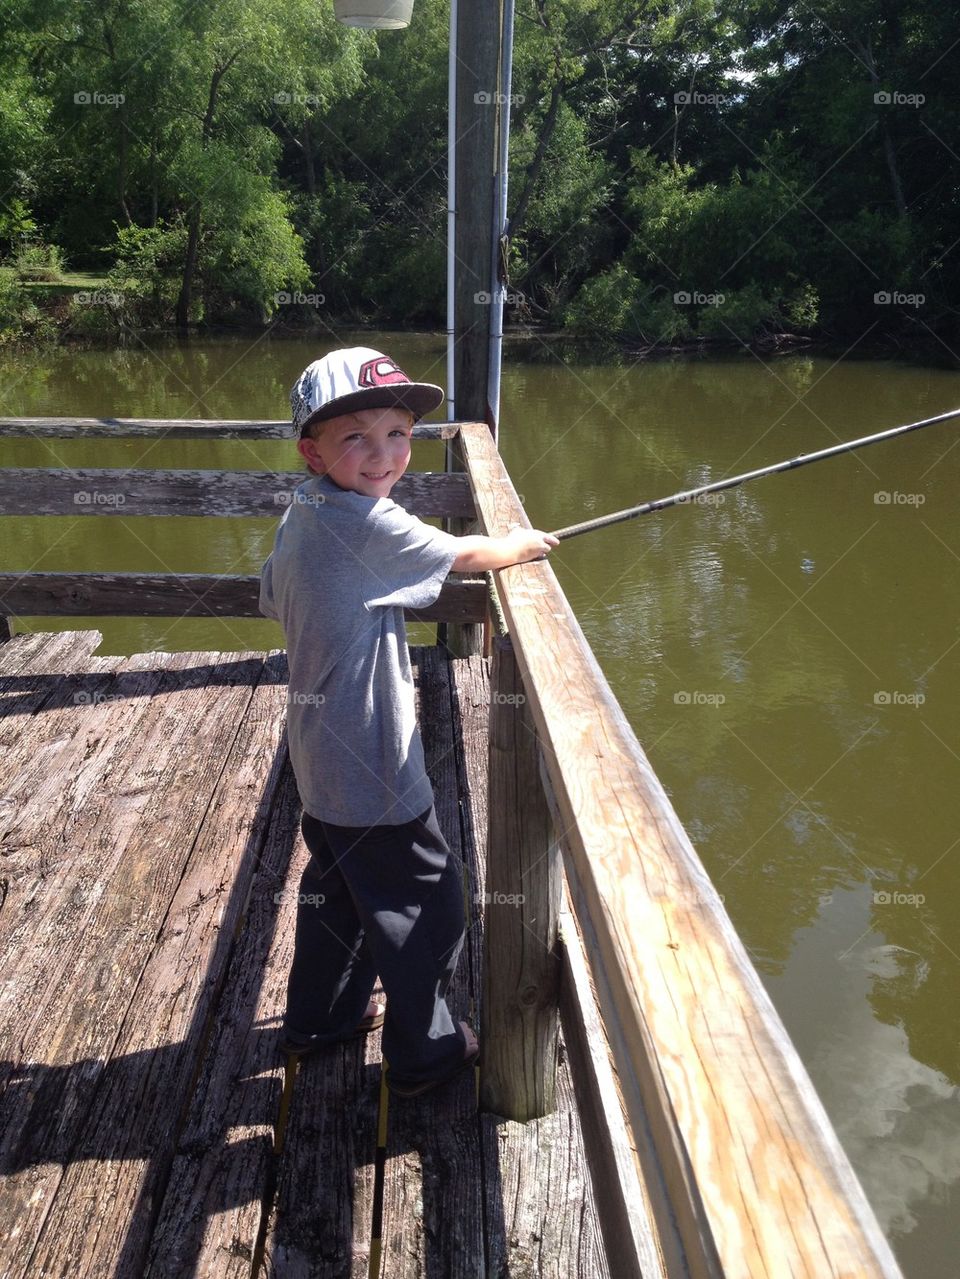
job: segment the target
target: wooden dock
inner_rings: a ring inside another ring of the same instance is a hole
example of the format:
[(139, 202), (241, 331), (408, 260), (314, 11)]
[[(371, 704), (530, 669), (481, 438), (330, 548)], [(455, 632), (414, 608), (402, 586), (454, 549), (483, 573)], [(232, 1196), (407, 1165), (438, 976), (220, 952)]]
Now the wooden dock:
[[(3, 1276), (350, 1276), (607, 1275), (568, 1068), (561, 1059), (557, 1112), (524, 1125), (478, 1111), (472, 1075), (416, 1102), (390, 1098), (380, 1086), (379, 1036), (330, 1050), (287, 1071), (277, 1047), (300, 875), (306, 856), (299, 830), (299, 803), (284, 740), (286, 665), (282, 653), (154, 653), (126, 659), (92, 657), (97, 632), (22, 635), (0, 646), (0, 830), (3, 838), (2, 979), (3, 1070), (1, 1251)], [(414, 649), (425, 748), (442, 828), (464, 865), (471, 926), (452, 996), (457, 1016), (476, 1016), (480, 978), (489, 662), (480, 657), (450, 660), (436, 647)]]
[[(424, 742), (442, 829), (463, 861), (470, 927), (453, 994), (456, 1014), (480, 1024), (482, 1067), (430, 1099), (385, 1104), (375, 1036), (293, 1066), (278, 1059), (277, 1045), (302, 863), (298, 800), (284, 744), (285, 670), (283, 653), (155, 654), (96, 659), (92, 632), (0, 637), (0, 885), (0, 1020), (5, 1087), (0, 1145), (0, 1277), (121, 1276), (571, 1276), (653, 1279), (901, 1279), (899, 1269), (803, 1066), (704, 868), (606, 681), (547, 560), (472, 578), (451, 574), (435, 604), (408, 618), (441, 623), (443, 644), (414, 650)], [(0, 471), (0, 514), (279, 515), (303, 473), (23, 469)], [(0, 572), (0, 617), (124, 614), (256, 616), (258, 578), (220, 574), (32, 572)], [(453, 531), (499, 535), (528, 519), (484, 423), (417, 426), (414, 437), (446, 441), (445, 473), (406, 475), (393, 494), (417, 516), (445, 518)], [(0, 435), (277, 438), (287, 424), (0, 419)]]

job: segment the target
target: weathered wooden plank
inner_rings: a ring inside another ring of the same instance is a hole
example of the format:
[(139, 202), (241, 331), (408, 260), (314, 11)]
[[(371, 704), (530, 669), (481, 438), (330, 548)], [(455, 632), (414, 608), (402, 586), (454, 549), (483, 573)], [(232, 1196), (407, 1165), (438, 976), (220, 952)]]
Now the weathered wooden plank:
[[(0, 436), (34, 436), (39, 438), (162, 436), (173, 438), (247, 438), (294, 440), (290, 421), (174, 419), (82, 418), (32, 417), (0, 417)], [(438, 423), (417, 422), (413, 432), (414, 439), (447, 439), (456, 434), (459, 424), (450, 422)]]
[[(30, 573), (0, 573), (0, 606), (11, 615), (22, 616), (156, 616), (259, 616), (259, 576), (249, 575), (101, 573)], [(405, 611), (406, 620), (427, 622), (444, 619), (475, 620), (482, 617), (487, 595), (483, 581), (452, 575), (446, 580), (436, 603), (424, 609)]]
[[(15, 693), (38, 686), (45, 675), (62, 672), (89, 658), (103, 638), (98, 630), (79, 632), (29, 632), (16, 635), (0, 646), (0, 692)], [(4, 703), (0, 710), (3, 715), (21, 714), (19, 703)]]
[(599, 1232), (583, 1147), (583, 1139), (568, 1069), (561, 1056), (556, 1089), (556, 1108), (550, 1115), (521, 1124), (489, 1113), (481, 1115), (484, 1160), (485, 1210), (489, 1248), (486, 1276), (527, 1275), (543, 1279), (607, 1279), (608, 1275), (622, 1276), (619, 1248), (611, 1248), (609, 1265)]
[[(603, 676), (547, 561), (502, 569), (495, 575), (558, 806), (567, 874), (578, 917), (596, 940), (587, 947), (635, 1142), (649, 1122), (692, 1275), (764, 1277), (771, 1274), (899, 1276), (899, 1269), (792, 1043), (646, 757)], [(465, 426), (461, 433), (478, 510), (487, 534), (503, 534), (511, 523), (529, 523), (486, 430)]]
[[(484, 633), (479, 623), (463, 625), (450, 622), (438, 628), (438, 643), (446, 646), (451, 653), (459, 658), (483, 652)], [(447, 473), (462, 474), (466, 468), (460, 444), (460, 437), (458, 433), (448, 440), (445, 450), (445, 468)], [(445, 523), (445, 528), (454, 535), (462, 536), (480, 532), (475, 510), (470, 519), (454, 519)]]
[[(599, 1015), (576, 922), (566, 894), (560, 922), (561, 1008), (563, 1035), (597, 1213), (608, 1257), (616, 1258), (616, 1279), (682, 1279), (688, 1272), (677, 1233), (665, 1240), (659, 1235), (649, 1195), (653, 1190), (662, 1197), (659, 1220), (670, 1220), (669, 1206), (651, 1140), (645, 1142), (640, 1155), (646, 1176), (639, 1178), (624, 1109), (609, 1058), (609, 1049)], [(631, 1247), (623, 1248), (624, 1240), (631, 1240)]]
[[(99, 1257), (123, 1248), (135, 1231), (119, 1237), (85, 1218), (106, 1192), (101, 1179), (72, 1194), (90, 1172), (83, 1160), (95, 1154), (116, 1174), (115, 1209), (122, 1218), (130, 1211), (138, 1177), (156, 1152), (157, 1129), (150, 1125), (155, 1109), (161, 1133), (169, 1127), (171, 1112), (162, 1113), (164, 1097), (178, 1109), (193, 1063), (177, 1087), (164, 1086), (165, 1024), (140, 1023), (129, 1033), (145, 1035), (144, 1044), (114, 1062), (112, 1051), (182, 874), (216, 780), (247, 704), (261, 659), (231, 662), (232, 674), (210, 685), (208, 664), (190, 654), (148, 655), (165, 677), (137, 735), (126, 738), (117, 722), (107, 726), (107, 735), (128, 747), (117, 768), (92, 791), (66, 777), (66, 813), (77, 793), (85, 797), (69, 828), (68, 879), (79, 879), (83, 891), (65, 902), (54, 881), (40, 898), (31, 929), (16, 938), (17, 967), (2, 993), (12, 1007), (7, 1022), (23, 1056), (13, 1064), (20, 1082), (36, 1080), (34, 1104), (16, 1108), (4, 1136), (4, 1153), (16, 1172), (4, 1181), (2, 1219), (16, 1221), (16, 1244), (9, 1257), (11, 1275), (54, 1266), (57, 1258), (70, 1257), (74, 1273), (104, 1274)], [(112, 1089), (118, 1090), (102, 1124), (88, 1128), (97, 1106)], [(181, 976), (175, 998), (192, 1004), (191, 982)], [(126, 708), (121, 701), (93, 707), (118, 719)], [(118, 1113), (139, 1121), (116, 1133)], [(119, 1268), (118, 1273), (138, 1273), (137, 1262)], [(65, 813), (53, 811), (54, 820), (63, 827)], [(164, 1017), (176, 1019), (173, 1008), (163, 1006)], [(139, 1091), (148, 1102), (134, 1104)]]
[[(377, 1031), (361, 1040), (327, 1049), (299, 1064), (284, 1127), (276, 1194), (267, 1225), (263, 1251), (265, 1274), (281, 1279), (367, 1279), (370, 1267), (380, 1075), (380, 1036)], [(297, 883), (304, 858), (299, 859), (290, 883)], [(289, 935), (292, 942), (294, 919), (290, 919)], [(277, 1006), (283, 1007), (282, 991)]]
[[(277, 472), (196, 470), (54, 469), (33, 467), (0, 469), (0, 515), (190, 516), (278, 517), (295, 501), (295, 490), (310, 477), (303, 470)], [(410, 471), (397, 482), (390, 497), (418, 517), (467, 517), (475, 514), (466, 475)]]
[(486, 945), (483, 972), (483, 1022), (484, 1062), (480, 1097), (483, 1108), (514, 1120), (525, 1121), (548, 1114), (554, 1109), (558, 1038), (559, 969), (556, 948), (561, 886), (561, 857), (539, 776), (536, 734), (509, 636), (494, 639), (491, 683), (488, 802), (489, 812), (484, 909)]
[[(148, 664), (137, 658), (95, 658), (87, 654), (99, 641), (99, 631), (51, 635), (29, 670), (18, 674), (2, 699), (4, 717), (0, 730), (0, 812), (6, 896), (0, 923), (0, 972), (8, 962), (19, 972), (23, 961), (18, 951), (22, 938), (48, 926), (65, 928), (72, 914), (94, 904), (102, 887), (95, 871), (73, 852), (107, 780), (119, 761), (122, 767), (127, 740), (135, 740), (150, 712), (149, 695), (163, 683), (165, 662)], [(42, 974), (49, 981), (68, 956), (58, 950), (53, 955), (53, 970)], [(0, 989), (0, 1017), (7, 995)], [(42, 954), (35, 958), (43, 969)]]
[[(72, 1275), (142, 1275), (158, 1202), (168, 1181), (175, 1139), (206, 1037), (211, 1013), (220, 995), (255, 872), (260, 864), (266, 828), (283, 772), (283, 757), (278, 753), (284, 725), (286, 664), (278, 655), (269, 660), (256, 684), (229, 686), (230, 676), (213, 682), (219, 704), (204, 706), (202, 698), (194, 698), (197, 715), (192, 725), (197, 748), (191, 755), (208, 779), (199, 831), (178, 813), (167, 840), (176, 848), (178, 825), (184, 836), (179, 860), (183, 870), (163, 904), (162, 926), (143, 969), (80, 1135), (77, 1153), (64, 1175), (32, 1262), (44, 1272), (65, 1254), (73, 1256)], [(263, 1118), (224, 1141), (217, 1194), (228, 1209), (244, 1183), (246, 1148), (269, 1139), (269, 1118)], [(155, 854), (157, 835), (145, 813), (135, 843), (127, 849), (124, 870), (127, 879)], [(113, 1220), (104, 1220), (103, 1203), (111, 1203)], [(251, 1198), (259, 1205), (263, 1185), (257, 1185)], [(227, 1057), (233, 1079), (237, 1062)], [(263, 1100), (256, 1084), (249, 1092)], [(187, 1264), (180, 1273), (195, 1273)]]
[[(286, 752), (283, 748), (273, 762), (282, 772), (258, 855), (244, 915), (236, 928), (230, 966), (212, 1023), (196, 1087), (189, 1101), (144, 1274), (160, 1279), (172, 1274), (248, 1277), (264, 1226), (264, 1207), (269, 1207), (276, 1170), (274, 1144), (284, 1081), (283, 1061), (277, 1050), (277, 1037), (292, 949), (296, 901), (290, 889), (303, 846), (296, 853), (301, 806)], [(204, 829), (204, 839), (215, 842), (217, 822)], [(313, 1187), (299, 1187), (307, 1202), (312, 1203)]]

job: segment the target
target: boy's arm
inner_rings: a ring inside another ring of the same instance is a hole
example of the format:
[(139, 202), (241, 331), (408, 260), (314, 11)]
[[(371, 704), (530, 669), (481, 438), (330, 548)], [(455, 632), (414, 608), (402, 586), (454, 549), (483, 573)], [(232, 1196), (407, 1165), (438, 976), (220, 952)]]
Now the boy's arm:
[(497, 569), (542, 558), (559, 543), (558, 539), (548, 532), (516, 526), (506, 536), (492, 537), (477, 535), (457, 536), (458, 554), (451, 567), (451, 571), (464, 572)]

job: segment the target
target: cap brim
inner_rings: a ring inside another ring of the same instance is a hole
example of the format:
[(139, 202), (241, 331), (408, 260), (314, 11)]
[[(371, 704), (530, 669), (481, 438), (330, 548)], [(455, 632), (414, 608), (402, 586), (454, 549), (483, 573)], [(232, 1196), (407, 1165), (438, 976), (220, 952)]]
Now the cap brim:
[(312, 425), (335, 417), (368, 409), (398, 407), (410, 410), (418, 420), (438, 407), (444, 401), (444, 393), (441, 387), (432, 384), (410, 382), (388, 385), (366, 389), (337, 398), (313, 413), (304, 423), (300, 431), (301, 438)]

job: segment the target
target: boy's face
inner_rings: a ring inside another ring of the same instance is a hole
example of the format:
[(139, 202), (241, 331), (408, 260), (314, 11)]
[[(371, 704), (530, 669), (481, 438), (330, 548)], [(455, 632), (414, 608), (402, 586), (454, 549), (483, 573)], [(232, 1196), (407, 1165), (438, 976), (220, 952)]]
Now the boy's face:
[(306, 437), (298, 441), (298, 450), (314, 472), (328, 475), (339, 487), (370, 497), (385, 497), (406, 470), (410, 460), (413, 417), (409, 411), (399, 408), (376, 408), (338, 417), (324, 423), (317, 439)]

